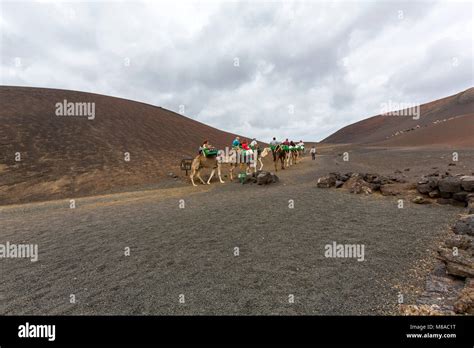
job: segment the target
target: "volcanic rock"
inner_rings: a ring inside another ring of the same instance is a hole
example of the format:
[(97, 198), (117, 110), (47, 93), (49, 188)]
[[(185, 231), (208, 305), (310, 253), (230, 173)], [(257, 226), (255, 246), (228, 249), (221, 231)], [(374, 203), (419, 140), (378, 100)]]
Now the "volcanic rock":
[(461, 191), (461, 179), (457, 177), (446, 177), (442, 179), (440, 179), (438, 184), (439, 190), (441, 193), (455, 193)]
[(454, 233), (461, 235), (467, 234), (468, 235), (474, 236), (474, 214), (470, 214), (462, 217), (458, 220), (453, 228)]
[(466, 191), (474, 191), (474, 176), (462, 176), (460, 179), (462, 188)]

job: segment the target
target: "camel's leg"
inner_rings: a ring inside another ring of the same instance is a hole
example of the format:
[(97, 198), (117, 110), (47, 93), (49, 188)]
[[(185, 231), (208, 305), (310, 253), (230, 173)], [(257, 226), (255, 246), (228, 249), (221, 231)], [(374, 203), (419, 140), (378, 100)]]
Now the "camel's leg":
[(193, 167), (191, 170), (190, 178), (193, 186), (197, 186), (194, 181), (194, 177), (196, 173), (196, 171)]
[(231, 163), (229, 172), (230, 174), (230, 180), (232, 183), (233, 179), (233, 173), (234, 167)]
[(215, 169), (212, 169), (211, 173), (207, 182), (208, 186), (209, 185), (211, 180), (215, 173)]
[(201, 182), (203, 182), (201, 183), (205, 185), (206, 183), (202, 178), (200, 174), (200, 170), (197, 170), (196, 175)]
[[(263, 168), (263, 162), (261, 158), (258, 159), (258, 160), (260, 163), (260, 170), (259, 168), (260, 172)], [(257, 168), (257, 165), (256, 166)]]
[(220, 181), (220, 183), (224, 183), (223, 179), (222, 181), (221, 171), (221, 167), (219, 164), (217, 168), (218, 177)]

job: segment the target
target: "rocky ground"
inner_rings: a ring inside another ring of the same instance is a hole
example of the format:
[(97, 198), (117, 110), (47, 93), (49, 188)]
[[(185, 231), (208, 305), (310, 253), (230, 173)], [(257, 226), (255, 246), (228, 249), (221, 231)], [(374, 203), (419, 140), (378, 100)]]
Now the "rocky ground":
[[(396, 196), (403, 205), (407, 199), (416, 204), (447, 204), (466, 208), (465, 212), (452, 227), (452, 233), (447, 233), (445, 238), (440, 244), (436, 254), (431, 258), (431, 262), (423, 261), (424, 265), (432, 268), (426, 280), (426, 284), (415, 304), (406, 305), (402, 299), (400, 309), (403, 314), (417, 315), (474, 314), (474, 171), (462, 161), (457, 174), (453, 173), (452, 168), (457, 166), (459, 158), (457, 152), (452, 154), (451, 162), (447, 164), (448, 168), (439, 170), (443, 165), (432, 167), (428, 174), (424, 174), (419, 178), (407, 175), (411, 168), (406, 168), (402, 171), (398, 169), (392, 174), (381, 174), (374, 172), (332, 172), (318, 179), (317, 184), (318, 188), (340, 188), (351, 193), (368, 195), (379, 193), (385, 196)], [(465, 152), (463, 157), (469, 159), (469, 152)], [(420, 289), (415, 289), (415, 293), (420, 293)], [(432, 266), (434, 258), (438, 259)], [(347, 152), (343, 155), (348, 157)]]
[[(398, 208), (397, 196), (353, 195), (341, 190), (316, 188), (317, 178), (330, 172), (377, 172), (384, 175), (394, 174), (409, 181), (419, 177), (422, 169), (436, 167), (449, 169), (448, 153), (438, 150), (425, 153), (351, 149), (349, 162), (342, 159), (343, 149), (323, 148), (316, 162), (307, 158), (295, 167), (277, 173), (279, 180), (268, 185), (230, 183), (193, 187), (185, 180), (171, 178), (159, 187), (149, 187), (145, 190), (97, 197), (76, 198), (76, 209), (70, 209), (70, 200), (1, 207), (2, 225), (0, 243), (36, 243), (39, 248), (39, 262), (22, 259), (1, 259), (0, 314), (324, 314), (398, 314), (399, 294), (403, 295), (405, 304), (415, 303), (423, 288), (426, 276), (434, 263), (432, 256), (463, 209), (452, 205), (415, 204), (408, 200), (403, 209)], [(366, 261), (360, 262), (353, 258), (327, 258), (324, 253), (326, 245), (335, 241), (339, 243), (364, 244)], [(461, 161), (451, 171), (464, 170), (465, 162)], [(71, 304), (71, 294), (75, 296), (76, 302)]]

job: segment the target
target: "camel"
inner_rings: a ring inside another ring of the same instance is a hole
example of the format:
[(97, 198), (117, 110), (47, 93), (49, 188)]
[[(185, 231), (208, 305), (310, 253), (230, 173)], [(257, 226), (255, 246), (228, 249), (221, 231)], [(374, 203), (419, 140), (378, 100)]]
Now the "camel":
[(243, 166), (246, 165), (246, 169), (245, 169), (247, 176), (251, 171), (251, 158), (246, 156), (242, 156), (242, 150), (240, 149), (234, 149), (235, 153), (235, 157), (231, 156), (232, 157), (229, 162), (230, 166), (230, 171), (229, 169), (230, 176), (230, 180), (232, 181), (234, 177), (234, 169), (236, 169), (238, 164), (241, 170), (242, 170)]
[[(221, 176), (221, 164), (218, 160), (216, 156), (208, 157), (205, 156), (203, 152), (196, 157), (194, 159), (191, 165), (191, 171), (190, 178), (193, 186), (197, 186), (194, 181), (194, 176), (196, 176), (203, 184), (210, 184), (210, 182), (215, 173), (217, 167), (217, 173), (220, 183), (224, 183)], [(202, 179), (200, 175), (200, 170), (203, 168), (211, 168), (212, 170), (209, 178), (207, 183)]]
[[(275, 168), (275, 171), (278, 171), (277, 164), (278, 160), (280, 160), (281, 164), (281, 169), (285, 169), (285, 167), (286, 151), (284, 150), (283, 149), (281, 145), (277, 145), (275, 149), (273, 151), (269, 148), (265, 148), (263, 152), (262, 153), (262, 157), (264, 157), (270, 152), (272, 152), (273, 156), (273, 160)], [(265, 156), (264, 154), (265, 151)]]
[(292, 158), (292, 161), (295, 163), (293, 164), (297, 164), (299, 157), (299, 153), (296, 147), (294, 147), (294, 148), (290, 150), (290, 154)]
[(284, 159), (285, 165), (288, 168), (293, 165), (293, 159), (292, 152), (289, 148), (288, 150), (283, 150), (285, 155)]
[(303, 158), (305, 152), (304, 147), (298, 146), (297, 148), (298, 156), (299, 158)]

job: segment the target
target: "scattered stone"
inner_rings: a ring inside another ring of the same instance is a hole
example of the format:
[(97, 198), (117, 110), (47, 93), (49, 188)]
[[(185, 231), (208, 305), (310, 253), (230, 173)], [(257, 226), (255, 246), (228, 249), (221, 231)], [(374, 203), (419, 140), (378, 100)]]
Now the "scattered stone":
[(340, 180), (336, 180), (335, 185), (336, 188), (339, 188), (343, 186), (344, 182), (345, 181)]
[(432, 190), (434, 191), (431, 191), (427, 194), (432, 198), (438, 198), (440, 193), (438, 190)]
[(423, 204), (427, 203), (427, 200), (420, 196), (416, 196), (416, 197), (412, 199), (412, 202), (416, 204)]
[(438, 257), (441, 261), (445, 263), (446, 267), (446, 272), (451, 275), (458, 276), (463, 278), (468, 277), (474, 277), (474, 259), (471, 252), (460, 249), (457, 252), (455, 256), (452, 249), (439, 248), (438, 252)]
[(456, 164), (454, 163), (449, 163), (448, 166), (456, 166)]
[(335, 186), (336, 182), (336, 178), (334, 176), (328, 175), (329, 176), (320, 177), (317, 182), (317, 187), (320, 188), (329, 188)]
[(462, 217), (458, 220), (453, 228), (453, 232), (456, 234), (462, 235), (466, 234), (472, 236), (474, 236), (474, 214), (470, 214)]
[(423, 194), (426, 194), (436, 189), (438, 185), (438, 178), (437, 178), (433, 176), (429, 176), (427, 177), (423, 177), (417, 184), (417, 191)]
[(269, 172), (265, 172), (263, 171), (259, 173), (257, 173), (255, 182), (259, 185), (265, 185), (278, 182), (279, 180), (279, 178), (274, 174)]
[(454, 304), (454, 309), (455, 313), (462, 314), (474, 314), (474, 288), (467, 286), (461, 291), (461, 292), (458, 298)]
[(462, 234), (464, 235), (456, 234), (451, 234), (449, 238), (444, 241), (444, 244), (446, 248), (451, 249), (455, 247), (459, 249), (466, 250), (474, 250), (474, 237), (468, 235)]
[(461, 185), (464, 190), (469, 192), (474, 191), (474, 176), (463, 176), (459, 179), (461, 180)]
[(372, 187), (371, 189), (370, 183), (366, 182), (360, 175), (353, 175), (351, 178), (344, 183), (343, 187), (349, 190), (349, 192), (357, 194), (363, 193), (366, 194), (371, 194), (372, 192)]

